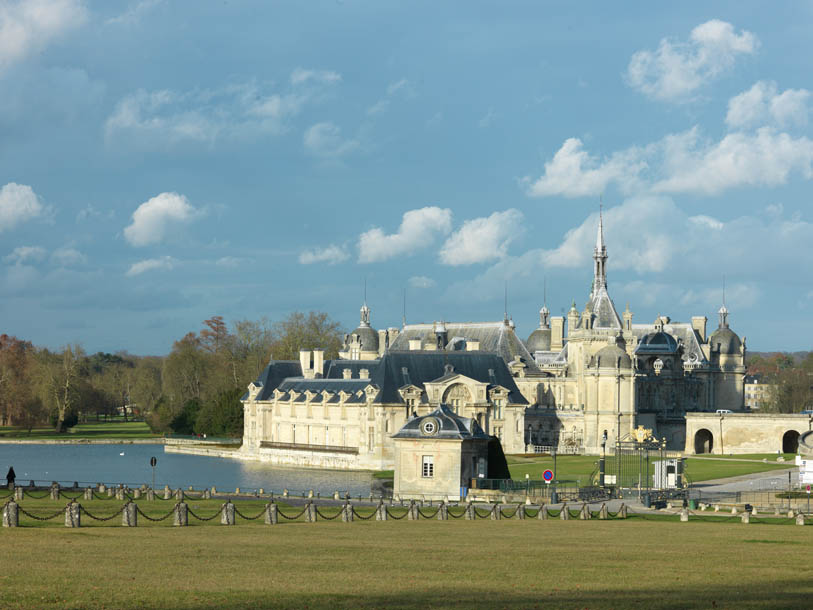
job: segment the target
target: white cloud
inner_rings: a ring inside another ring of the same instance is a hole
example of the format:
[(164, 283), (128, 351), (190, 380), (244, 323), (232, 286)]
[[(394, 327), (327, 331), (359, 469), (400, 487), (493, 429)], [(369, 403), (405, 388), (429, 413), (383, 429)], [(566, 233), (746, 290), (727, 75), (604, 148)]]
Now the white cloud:
[(250, 259), (242, 258), (240, 257), (226, 256), (218, 259), (215, 263), (216, 266), (226, 268), (235, 268), (246, 263), (250, 262)]
[(322, 157), (339, 157), (350, 153), (359, 148), (360, 144), (358, 140), (352, 139), (343, 139), (341, 135), (341, 129), (337, 126), (330, 122), (321, 122), (312, 126), (305, 131), (303, 139), (305, 150), (311, 154)]
[(51, 262), (61, 267), (67, 267), (84, 264), (87, 262), (87, 257), (82, 253), (76, 249), (71, 247), (62, 247), (54, 251), (51, 256)]
[[(617, 183), (623, 190), (628, 191), (637, 183), (639, 175), (647, 166), (642, 158), (642, 151), (634, 148), (614, 153), (608, 158), (600, 160), (583, 149), (582, 141), (577, 138), (568, 138), (555, 154), (552, 160), (545, 163), (545, 173), (528, 186), (528, 195), (539, 197), (561, 195), (567, 197), (579, 197), (598, 194), (605, 190), (608, 184)], [(529, 183), (530, 179), (526, 178), (524, 182)]]
[(697, 90), (732, 67), (738, 56), (755, 53), (760, 43), (754, 34), (743, 30), (738, 34), (730, 23), (715, 19), (696, 26), (685, 43), (662, 38), (656, 51), (642, 50), (633, 54), (627, 70), (627, 79), (631, 86), (649, 97), (664, 101), (678, 102), (690, 99)]
[[(319, 91), (332, 82), (325, 72), (299, 73), (295, 71), (291, 78), (298, 84), (288, 91), (273, 91), (270, 86), (251, 81), (232, 85), (217, 89), (195, 90), (184, 92), (165, 90), (148, 91), (138, 90), (122, 98), (105, 122), (105, 137), (110, 142), (120, 135), (163, 146), (187, 142), (211, 144), (222, 138), (249, 139), (282, 133), (289, 127), (290, 120), (301, 112), (306, 105), (319, 100)], [(315, 86), (302, 89), (304, 83), (311, 83)]]
[(21, 0), (3, 2), (0, 6), (0, 74), (13, 64), (45, 48), (51, 40), (83, 24), (87, 17), (87, 11), (82, 0)]
[(162, 242), (171, 231), (182, 225), (190, 223), (201, 215), (201, 212), (190, 204), (185, 196), (172, 192), (164, 192), (141, 204), (132, 215), (132, 222), (124, 230), (125, 239), (133, 246), (142, 246)]
[(43, 215), (47, 210), (30, 186), (19, 184), (11, 182), (0, 188), (0, 232), (14, 228), (19, 224)]
[(319, 263), (325, 263), (332, 265), (345, 261), (349, 258), (349, 254), (343, 246), (333, 245), (322, 248), (314, 248), (303, 251), (299, 256), (299, 263), (305, 265)]
[(434, 279), (424, 276), (414, 276), (409, 278), (408, 283), (410, 287), (421, 289), (426, 289), (434, 287), (436, 285), (436, 281)]
[(135, 4), (131, 5), (123, 14), (107, 19), (105, 23), (109, 25), (118, 24), (124, 24), (131, 25), (139, 22), (143, 16), (155, 7), (163, 2), (163, 0), (141, 0)]
[(443, 263), (450, 265), (463, 265), (483, 262), (506, 257), (509, 244), (523, 231), (522, 225), (523, 215), (519, 210), (510, 209), (502, 212), (495, 212), (488, 217), (483, 217), (465, 221), (460, 229), (451, 235), (440, 250), (440, 258)]
[(311, 82), (315, 82), (325, 84), (332, 84), (340, 82), (342, 78), (340, 74), (334, 71), (304, 69), (298, 66), (292, 73), (290, 79), (292, 85), (299, 85)]
[(37, 263), (43, 261), (47, 253), (45, 249), (39, 246), (21, 246), (15, 248), (11, 253), (2, 259), (6, 262), (18, 265), (29, 263)]
[(446, 234), (451, 230), (452, 210), (431, 206), (405, 212), (397, 233), (391, 234), (385, 234), (382, 229), (377, 227), (369, 230), (362, 234), (359, 239), (359, 263), (379, 262), (398, 256), (412, 254), (418, 250), (429, 246), (434, 242), (437, 236)]
[(406, 78), (402, 78), (397, 81), (390, 84), (387, 89), (387, 95), (391, 96), (395, 94), (400, 91), (411, 92), (411, 88), (409, 82)]
[(386, 111), (390, 104), (390, 101), (386, 99), (382, 99), (367, 109), (367, 115), (376, 115), (381, 114)]
[(704, 215), (697, 215), (697, 216), (688, 217), (688, 221), (693, 224), (702, 227), (710, 228), (718, 231), (723, 229), (725, 225), (720, 221), (714, 218)]
[(139, 275), (149, 271), (160, 270), (169, 270), (173, 269), (177, 261), (168, 255), (160, 258), (146, 259), (132, 264), (126, 273), (126, 276), (130, 277)]
[(779, 93), (775, 82), (759, 81), (748, 90), (734, 97), (729, 100), (726, 122), (730, 127), (739, 128), (765, 124), (772, 122), (781, 127), (797, 126), (803, 126), (807, 124), (808, 116), (808, 101), (810, 97), (810, 91), (803, 89), (789, 89)]

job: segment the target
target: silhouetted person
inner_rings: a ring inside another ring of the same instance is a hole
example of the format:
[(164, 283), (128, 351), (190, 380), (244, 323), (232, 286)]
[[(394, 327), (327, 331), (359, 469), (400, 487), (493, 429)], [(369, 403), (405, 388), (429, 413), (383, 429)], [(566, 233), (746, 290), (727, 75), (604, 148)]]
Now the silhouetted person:
[(15, 483), (16, 475), (12, 465), (8, 471), (6, 478), (7, 478), (7, 485), (10, 489)]

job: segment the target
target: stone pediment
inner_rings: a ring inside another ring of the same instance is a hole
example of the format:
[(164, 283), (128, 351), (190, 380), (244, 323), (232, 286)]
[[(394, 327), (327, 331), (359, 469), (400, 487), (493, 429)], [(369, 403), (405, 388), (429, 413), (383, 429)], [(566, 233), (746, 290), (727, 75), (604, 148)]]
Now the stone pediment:
[(451, 372), (446, 374), (439, 378), (430, 382), (424, 384), (426, 389), (427, 397), (430, 403), (441, 403), (444, 395), (449, 388), (459, 384), (465, 386), (469, 391), (471, 397), (474, 402), (484, 402), (486, 399), (486, 391), (488, 384), (458, 373)]

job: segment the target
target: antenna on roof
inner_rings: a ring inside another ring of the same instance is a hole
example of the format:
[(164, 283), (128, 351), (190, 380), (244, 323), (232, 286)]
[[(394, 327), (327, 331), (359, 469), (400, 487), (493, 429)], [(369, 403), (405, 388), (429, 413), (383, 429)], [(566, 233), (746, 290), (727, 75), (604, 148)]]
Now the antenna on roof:
[(508, 282), (506, 278), (504, 289), (504, 322), (507, 323), (508, 321), (508, 315), (507, 311), (508, 307)]

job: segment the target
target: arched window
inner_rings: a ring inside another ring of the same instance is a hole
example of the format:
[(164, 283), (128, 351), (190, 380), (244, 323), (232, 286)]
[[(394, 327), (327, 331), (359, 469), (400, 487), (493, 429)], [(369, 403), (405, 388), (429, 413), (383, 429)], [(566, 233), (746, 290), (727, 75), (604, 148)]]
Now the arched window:
[(468, 389), (464, 384), (459, 383), (451, 386), (447, 389), (444, 395), (443, 402), (449, 405), (456, 414), (461, 414), (461, 407), (464, 407), (472, 402), (471, 395)]

